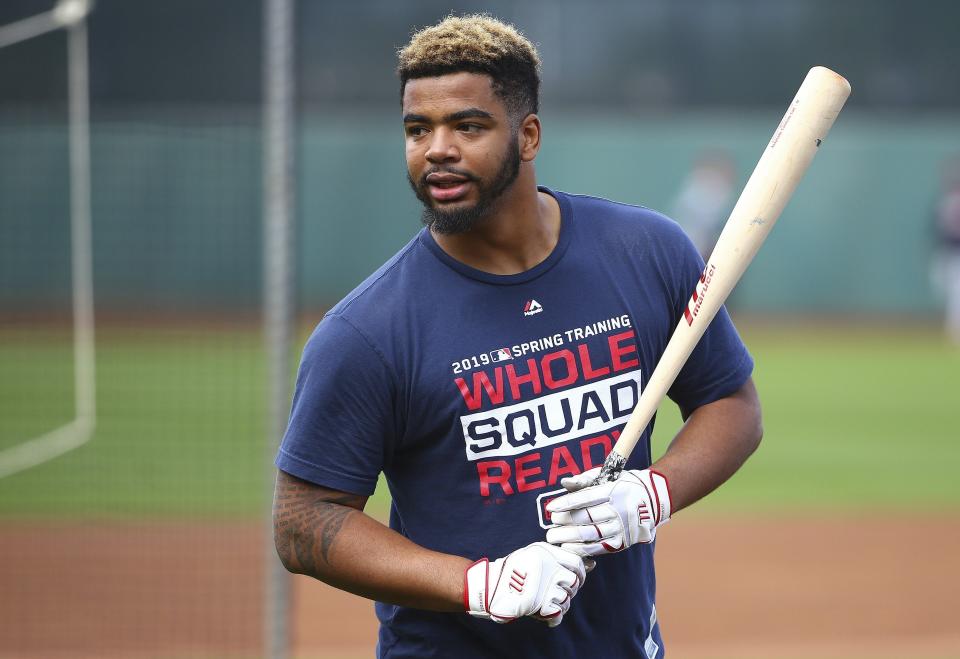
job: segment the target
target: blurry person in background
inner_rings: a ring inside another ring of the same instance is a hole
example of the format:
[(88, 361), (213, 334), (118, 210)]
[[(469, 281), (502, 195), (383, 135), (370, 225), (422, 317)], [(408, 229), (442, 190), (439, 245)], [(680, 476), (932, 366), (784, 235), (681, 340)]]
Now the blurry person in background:
[(685, 230), (704, 259), (708, 258), (735, 202), (735, 167), (731, 156), (724, 150), (712, 149), (701, 152), (697, 157), (670, 209), (670, 214)]
[(937, 233), (939, 248), (937, 263), (939, 278), (946, 295), (945, 318), (945, 329), (953, 342), (960, 345), (960, 156), (956, 156), (945, 163), (943, 169), (942, 188), (937, 207)]

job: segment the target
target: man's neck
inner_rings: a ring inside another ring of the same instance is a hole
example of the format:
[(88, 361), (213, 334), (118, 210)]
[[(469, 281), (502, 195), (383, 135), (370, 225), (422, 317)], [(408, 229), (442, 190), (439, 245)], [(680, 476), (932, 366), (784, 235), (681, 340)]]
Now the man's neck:
[(502, 275), (518, 274), (530, 269), (545, 260), (554, 249), (559, 239), (561, 219), (559, 206), (554, 198), (548, 194), (538, 191), (534, 181), (523, 181), (519, 176), (512, 189), (506, 192), (491, 217), (485, 219), (480, 225), (465, 233), (452, 235), (432, 234), (437, 243), (447, 254), (471, 267), (493, 274)]

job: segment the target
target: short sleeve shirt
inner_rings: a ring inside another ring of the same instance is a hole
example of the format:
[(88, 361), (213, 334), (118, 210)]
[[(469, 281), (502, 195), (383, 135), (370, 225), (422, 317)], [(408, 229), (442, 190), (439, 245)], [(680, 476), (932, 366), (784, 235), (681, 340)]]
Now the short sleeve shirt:
[[(471, 558), (498, 558), (543, 537), (549, 520), (543, 506), (562, 491), (560, 479), (603, 464), (683, 313), (704, 267), (698, 252), (675, 223), (650, 209), (543, 189), (560, 203), (561, 227), (558, 243), (545, 261), (518, 275), (495, 275), (471, 268), (444, 253), (426, 229), (325, 315), (308, 341), (300, 365), (289, 425), (276, 460), (279, 469), (322, 486), (360, 495), (371, 495), (382, 471), (391, 492), (390, 527), (423, 547)], [(656, 618), (653, 546), (641, 545), (600, 560), (559, 627), (553, 629), (527, 618), (502, 626), (462, 614), (438, 613), (379, 603), (379, 657), (592, 656), (599, 647), (608, 656), (661, 657), (663, 644)], [(712, 322), (668, 394), (683, 409), (693, 409), (736, 392), (748, 378), (754, 364), (723, 308)], [(650, 426), (629, 460), (629, 469), (650, 466)]]

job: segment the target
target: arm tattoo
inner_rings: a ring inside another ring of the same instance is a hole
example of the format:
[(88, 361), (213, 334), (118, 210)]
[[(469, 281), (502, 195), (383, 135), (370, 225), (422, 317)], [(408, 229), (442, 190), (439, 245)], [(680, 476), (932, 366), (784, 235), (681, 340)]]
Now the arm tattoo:
[(362, 510), (366, 497), (325, 489), (280, 471), (277, 480), (273, 511), (275, 538), (278, 553), (286, 566), (292, 571), (317, 576), (330, 564), (329, 557), (331, 548), (348, 517)]

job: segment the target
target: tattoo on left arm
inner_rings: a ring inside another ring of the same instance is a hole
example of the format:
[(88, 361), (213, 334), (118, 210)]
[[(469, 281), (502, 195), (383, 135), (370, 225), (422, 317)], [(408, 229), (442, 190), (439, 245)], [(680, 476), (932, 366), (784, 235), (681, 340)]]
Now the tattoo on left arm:
[(294, 572), (317, 576), (330, 568), (330, 552), (347, 518), (361, 511), (366, 497), (326, 489), (280, 472), (277, 481), (273, 511), (275, 541), (278, 553), (285, 566)]

